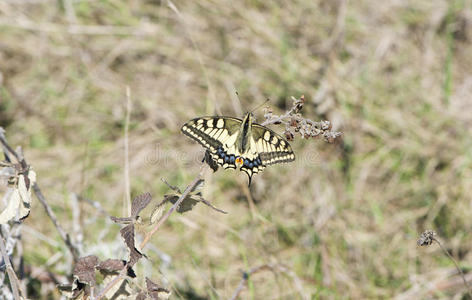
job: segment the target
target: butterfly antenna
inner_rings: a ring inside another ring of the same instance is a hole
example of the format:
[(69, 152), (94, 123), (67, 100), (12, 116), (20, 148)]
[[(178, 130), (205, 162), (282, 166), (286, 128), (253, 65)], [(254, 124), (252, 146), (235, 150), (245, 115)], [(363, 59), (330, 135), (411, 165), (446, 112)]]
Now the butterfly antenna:
[(252, 113), (257, 110), (263, 106), (268, 102), (271, 100), (268, 98), (264, 101), (264, 102), (257, 106), (252, 110), (249, 112)]

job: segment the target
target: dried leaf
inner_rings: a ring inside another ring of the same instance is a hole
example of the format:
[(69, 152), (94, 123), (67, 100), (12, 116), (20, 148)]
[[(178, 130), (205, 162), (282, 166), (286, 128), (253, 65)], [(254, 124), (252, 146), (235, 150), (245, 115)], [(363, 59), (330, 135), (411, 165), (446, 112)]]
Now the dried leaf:
[[(150, 280), (147, 276), (146, 279), (146, 284), (147, 292), (151, 299), (157, 300), (160, 299), (167, 299), (170, 295), (170, 291), (165, 288), (164, 288)], [(161, 295), (158, 294), (161, 293)]]
[(20, 220), (24, 219), (29, 215), (31, 206), (32, 199), (31, 194), (31, 188), (33, 184), (34, 184), (36, 180), (36, 176), (35, 172), (30, 170), (27, 177), (23, 175), (19, 175), (18, 188), (21, 198), (19, 210), (19, 216)]
[[(126, 261), (118, 259), (107, 259), (99, 264), (96, 268), (98, 270), (105, 276), (110, 275), (117, 275), (126, 265)], [(128, 267), (127, 271), (127, 275), (132, 278), (136, 278), (136, 275), (131, 267)]]
[(131, 218), (136, 219), (136, 218), (139, 214), (150, 202), (152, 198), (151, 194), (149, 193), (145, 193), (135, 197), (132, 202), (131, 217)]
[(153, 224), (161, 217), (164, 210), (163, 204), (167, 201), (164, 200), (163, 201), (155, 206), (152, 211), (150, 216), (149, 223), (149, 224)]
[(57, 286), (58, 289), (61, 294), (65, 297), (69, 299), (81, 299), (85, 298), (85, 289), (86, 285), (77, 281), (77, 279), (76, 279), (71, 283), (73, 284), (61, 284)]
[(125, 261), (118, 259), (107, 259), (107, 260), (100, 262), (96, 268), (101, 272), (108, 273), (118, 274), (123, 268), (126, 264), (126, 261)]
[(5, 224), (9, 221), (13, 219), (16, 215), (19, 209), (21, 198), (18, 190), (16, 189), (12, 189), (9, 194), (6, 194), (6, 197), (7, 205), (0, 215), (0, 224)]
[(141, 252), (136, 249), (135, 244), (135, 238), (134, 240), (135, 235), (134, 226), (133, 224), (129, 224), (121, 229), (120, 232), (130, 252), (130, 254), (128, 264), (129, 267), (132, 267), (143, 255)]
[[(0, 184), (3, 185), (7, 185), (10, 181), (10, 179), (14, 177), (16, 173), (14, 168), (10, 166), (6, 166), (0, 170)], [(3, 167), (3, 164), (2, 165)]]
[[(181, 203), (177, 208), (177, 212), (182, 213), (192, 210), (195, 205), (200, 201), (196, 199), (195, 200), (194, 196), (189, 194)], [(167, 194), (169, 195), (164, 195), (164, 200), (167, 202), (171, 202), (173, 205), (177, 202), (181, 195), (177, 194)]]
[(13, 191), (7, 199), (8, 205), (0, 215), (0, 224), (4, 224), (13, 219), (17, 216), (21, 220), (25, 218), (29, 215), (30, 211), (31, 203), (32, 199), (31, 194), (31, 186), (35, 183), (36, 179), (36, 175), (34, 171), (28, 171), (28, 177), (22, 174), (18, 175), (17, 187), (12, 187)]
[(130, 217), (117, 217), (111, 216), (110, 218), (113, 222), (121, 224), (130, 224), (136, 222), (139, 218), (139, 214), (150, 202), (152, 198), (150, 193), (145, 193), (135, 197), (132, 202), (131, 215)]
[(96, 282), (95, 279), (95, 268), (99, 263), (99, 258), (94, 255), (90, 255), (85, 257), (79, 258), (75, 266), (73, 271), (73, 275), (77, 278), (79, 282), (87, 284), (91, 286), (94, 286)]

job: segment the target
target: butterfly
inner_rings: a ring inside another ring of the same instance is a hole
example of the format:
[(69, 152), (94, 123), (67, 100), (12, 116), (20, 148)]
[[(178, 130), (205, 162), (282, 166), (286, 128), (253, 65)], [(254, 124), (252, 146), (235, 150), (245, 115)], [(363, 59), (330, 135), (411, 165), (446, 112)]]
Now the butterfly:
[(248, 185), (250, 186), (253, 174), (260, 172), (267, 166), (279, 163), (291, 162), (295, 160), (295, 156), (290, 145), (285, 138), (266, 127), (254, 122), (254, 118), (252, 113), (247, 113), (242, 120), (234, 117), (214, 116), (209, 116), (196, 118), (189, 121), (182, 126), (181, 131), (186, 135), (200, 143), (209, 153), (212, 160), (225, 169), (231, 168), (240, 170), (246, 173), (249, 177), (249, 181)]

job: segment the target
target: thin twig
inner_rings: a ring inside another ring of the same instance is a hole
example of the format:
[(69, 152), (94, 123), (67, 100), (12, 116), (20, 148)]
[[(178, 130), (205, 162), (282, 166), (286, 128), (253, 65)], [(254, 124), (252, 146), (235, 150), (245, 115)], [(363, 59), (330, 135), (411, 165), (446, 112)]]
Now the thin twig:
[(468, 283), (462, 270), (459, 266), (455, 259), (452, 256), (443, 246), (438, 239), (437, 240), (434, 236), (430, 238), (437, 243), (440, 247), (443, 252), (447, 255), (454, 264), (460, 275), (466, 288), (467, 288), (467, 292), (470, 298), (472, 298), (472, 293), (471, 288)]
[(239, 283), (238, 286), (231, 297), (230, 300), (236, 300), (247, 284), (248, 281), (250, 277), (254, 274), (263, 270), (273, 270), (273, 266), (269, 264), (265, 264), (250, 269), (248, 272), (243, 272), (243, 277)]
[(0, 141), (5, 149), (6, 151), (3, 152), (8, 152), (12, 154), (17, 160), (18, 164), (21, 160), (19, 156), (11, 147), (7, 142), (6, 139), (5, 134), (4, 136), (5, 131), (2, 126), (1, 128), (0, 126)]
[(131, 200), (130, 189), (129, 166), (129, 138), (128, 134), (129, 130), (130, 115), (131, 109), (131, 104), (130, 87), (126, 85), (126, 96), (127, 100), (126, 105), (126, 113), (124, 131), (124, 169), (125, 191), (125, 198), (127, 210), (127, 216), (131, 215)]
[(6, 251), (5, 243), (4, 242), (3, 237), (0, 236), (0, 250), (4, 261), (6, 266), (7, 272), (10, 280), (10, 285), (12, 289), (15, 300), (20, 300), (21, 298), (20, 297), (18, 288), (20, 287), (20, 284), (11, 264), (9, 257)]
[(73, 256), (74, 262), (78, 261), (79, 256), (79, 252), (76, 246), (72, 242), (68, 233), (65, 232), (65, 231), (59, 223), (56, 216), (47, 202), (38, 185), (34, 182), (33, 189), (36, 196), (45, 209), (47, 214), (53, 223), (59, 233), (60, 236), (65, 243), (68, 248)]
[(70, 199), (72, 214), (72, 221), (73, 235), (75, 238), (75, 245), (79, 251), (79, 253), (83, 252), (83, 227), (81, 221), (82, 208), (77, 196), (74, 192), (70, 194)]
[(110, 218), (110, 214), (105, 210), (99, 202), (92, 200), (81, 195), (76, 195), (80, 201), (82, 201), (88, 204), (98, 210), (98, 212), (106, 217), (106, 219), (108, 219)]

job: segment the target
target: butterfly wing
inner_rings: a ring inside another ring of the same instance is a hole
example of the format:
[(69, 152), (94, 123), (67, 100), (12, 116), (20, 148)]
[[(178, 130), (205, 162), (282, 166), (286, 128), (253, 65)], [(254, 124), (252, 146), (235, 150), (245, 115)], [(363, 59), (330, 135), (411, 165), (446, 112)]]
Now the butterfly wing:
[(230, 117), (208, 116), (193, 119), (184, 124), (181, 129), (183, 133), (196, 141), (209, 151), (212, 159), (225, 169), (230, 168), (236, 169), (235, 159), (238, 154), (235, 146), (242, 120), (240, 119)]
[(267, 166), (279, 163), (285, 163), (290, 162), (295, 160), (295, 156), (293, 151), (289, 143), (285, 138), (266, 127), (258, 124), (253, 124), (252, 129), (252, 133), (256, 148), (262, 161), (263, 165)]

